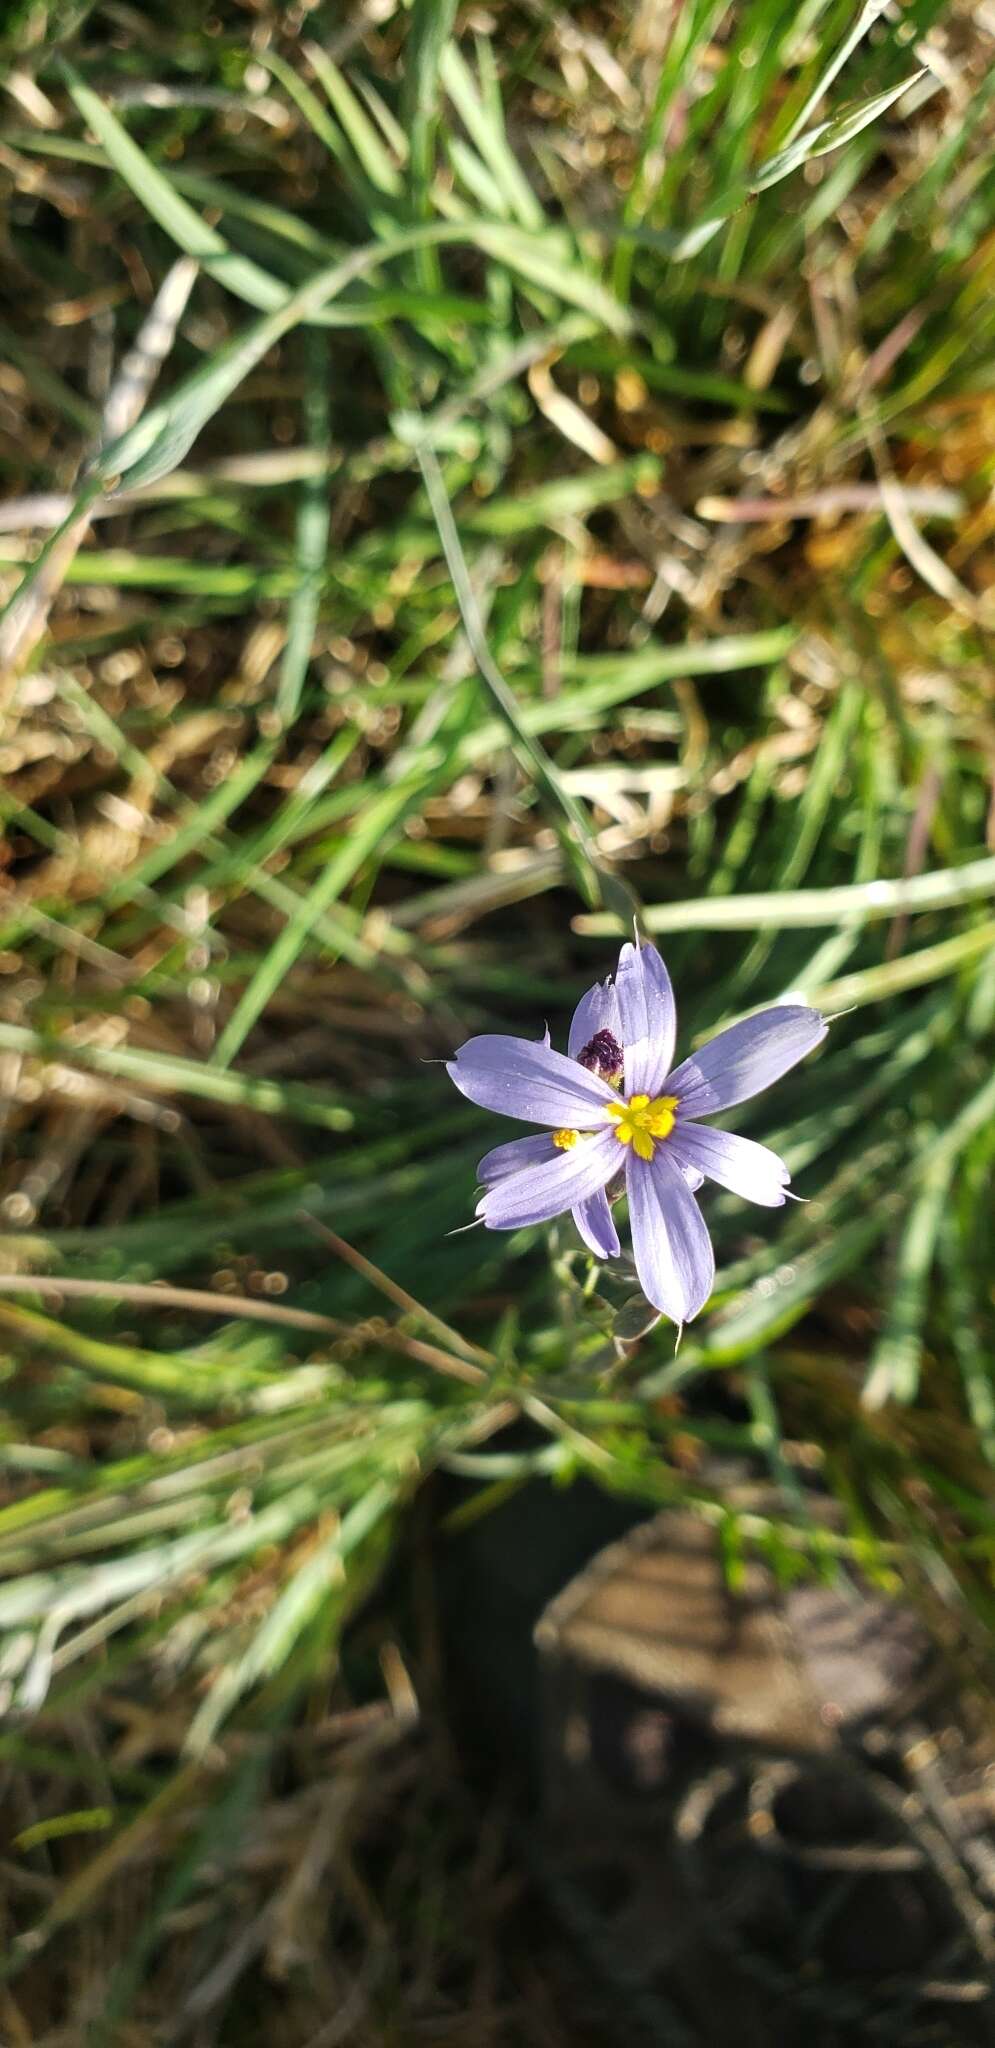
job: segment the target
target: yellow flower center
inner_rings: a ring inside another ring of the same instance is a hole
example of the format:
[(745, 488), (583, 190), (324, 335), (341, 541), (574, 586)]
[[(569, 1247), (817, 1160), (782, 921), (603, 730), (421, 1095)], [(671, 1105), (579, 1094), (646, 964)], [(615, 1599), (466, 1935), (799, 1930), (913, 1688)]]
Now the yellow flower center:
[(570, 1149), (576, 1145), (580, 1135), (578, 1131), (571, 1129), (559, 1129), (552, 1133), (552, 1141), (555, 1147), (565, 1151)]
[(606, 1109), (616, 1125), (615, 1134), (622, 1145), (632, 1144), (635, 1153), (642, 1159), (652, 1160), (655, 1150), (655, 1143), (666, 1139), (674, 1127), (677, 1098), (670, 1096), (651, 1098), (645, 1094), (633, 1094), (625, 1104), (609, 1104)]

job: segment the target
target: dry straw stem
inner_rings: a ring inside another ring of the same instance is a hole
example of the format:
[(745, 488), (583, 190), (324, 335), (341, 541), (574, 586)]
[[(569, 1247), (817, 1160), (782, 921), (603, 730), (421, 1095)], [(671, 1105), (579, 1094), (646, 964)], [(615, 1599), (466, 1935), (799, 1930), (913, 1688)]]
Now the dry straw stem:
[[(301, 1211), (301, 1221), (355, 1271), (375, 1286), (407, 1314), (416, 1317), (439, 1334), (458, 1352), (465, 1352), (471, 1362), (475, 1360), (484, 1366), (493, 1366), (496, 1362), (493, 1354), (468, 1343), (460, 1334), (430, 1310), (426, 1308), (378, 1267), (317, 1218), (305, 1211)], [(486, 1379), (486, 1374), (478, 1371), (472, 1376), (478, 1383)]]
[[(24, 1293), (64, 1299), (119, 1299), (140, 1306), (185, 1310), (315, 1332), (358, 1343), (377, 1342), (447, 1377), (478, 1386), (486, 1376), (466, 1359), (452, 1355), (378, 1321), (373, 1334), (363, 1325), (241, 1296), (214, 1296), (202, 1290), (170, 1288), (164, 1281), (147, 1287), (138, 1283), (89, 1281), (73, 1276), (56, 1277), (34, 1274), (0, 1274), (0, 1293)], [(20, 1337), (28, 1348), (68, 1352), (76, 1364), (140, 1385), (147, 1374), (120, 1348), (103, 1346), (64, 1332), (60, 1325), (37, 1316), (0, 1307), (0, 1322), (6, 1321), (11, 1336)], [(176, 1373), (159, 1374), (165, 1386), (180, 1384)]]

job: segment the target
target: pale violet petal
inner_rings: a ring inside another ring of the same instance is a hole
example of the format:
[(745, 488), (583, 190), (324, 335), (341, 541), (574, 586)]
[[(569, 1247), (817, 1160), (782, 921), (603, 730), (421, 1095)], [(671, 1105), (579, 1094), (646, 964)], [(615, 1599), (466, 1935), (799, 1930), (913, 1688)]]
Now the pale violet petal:
[(621, 949), (616, 977), (616, 987), (625, 1060), (625, 1094), (644, 1092), (652, 1096), (660, 1092), (673, 1058), (676, 1029), (676, 1008), (669, 975), (662, 959), (654, 946), (626, 944)]
[(790, 1173), (782, 1160), (772, 1150), (749, 1139), (703, 1125), (680, 1121), (668, 1141), (668, 1151), (679, 1166), (698, 1170), (712, 1181), (747, 1200), (763, 1206), (783, 1206)]
[(572, 1212), (574, 1223), (583, 1241), (595, 1256), (602, 1259), (619, 1257), (621, 1247), (605, 1190), (601, 1188), (587, 1199), (574, 1205)]
[(528, 1165), (544, 1163), (559, 1156), (551, 1135), (543, 1132), (509, 1141), (490, 1150), (480, 1162), (477, 1169), (477, 1181), (482, 1186), (490, 1185), (510, 1173), (518, 1171)]
[(617, 1167), (618, 1145), (612, 1130), (589, 1138), (582, 1138), (570, 1148), (557, 1151), (555, 1160), (525, 1168), (492, 1184), (479, 1199), (476, 1214), (492, 1229), (513, 1229), (544, 1222), (579, 1205), (603, 1187)]
[(717, 1035), (674, 1071), (667, 1079), (666, 1091), (678, 1096), (683, 1117), (697, 1118), (734, 1106), (770, 1086), (822, 1041), (828, 1028), (820, 1013), (804, 1005), (775, 1005)]
[(461, 1047), (446, 1069), (457, 1088), (476, 1105), (505, 1115), (558, 1128), (593, 1129), (605, 1123), (605, 1104), (618, 1100), (613, 1090), (602, 1080), (544, 1043), (497, 1034), (486, 1034), (472, 1038)]
[(708, 1300), (714, 1283), (714, 1256), (707, 1228), (679, 1167), (667, 1157), (667, 1145), (657, 1146), (652, 1162), (630, 1155), (627, 1159), (626, 1181), (635, 1260), (640, 1285), (648, 1300), (679, 1325), (692, 1319)]
[(581, 998), (574, 1012), (570, 1028), (568, 1043), (569, 1056), (575, 1060), (598, 1031), (607, 1030), (621, 1043), (621, 1027), (616, 993), (610, 982), (594, 986)]

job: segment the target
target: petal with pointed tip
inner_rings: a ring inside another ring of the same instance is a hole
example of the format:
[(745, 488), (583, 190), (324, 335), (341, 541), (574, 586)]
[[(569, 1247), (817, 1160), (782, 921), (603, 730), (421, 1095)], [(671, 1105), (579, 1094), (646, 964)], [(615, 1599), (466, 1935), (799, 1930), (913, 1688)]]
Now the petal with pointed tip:
[(605, 1104), (618, 1100), (615, 1092), (603, 1081), (546, 1044), (498, 1034), (486, 1034), (469, 1039), (446, 1068), (458, 1089), (476, 1105), (505, 1115), (558, 1128), (593, 1129), (605, 1122)]
[(482, 1186), (489, 1186), (507, 1175), (530, 1165), (546, 1163), (560, 1155), (551, 1135), (544, 1132), (510, 1141), (491, 1149), (478, 1164), (477, 1181)]
[(676, 1031), (676, 1008), (669, 975), (661, 957), (654, 946), (626, 944), (621, 949), (616, 977), (616, 987), (625, 1059), (625, 1093), (658, 1094), (668, 1073), (673, 1056)]
[(708, 1301), (714, 1282), (714, 1256), (706, 1225), (678, 1165), (669, 1159), (666, 1146), (657, 1146), (652, 1162), (631, 1155), (627, 1160), (627, 1188), (635, 1261), (640, 1284), (649, 1301), (678, 1324), (691, 1320)]
[(770, 1086), (825, 1038), (828, 1027), (819, 1012), (805, 1005), (774, 1005), (720, 1033), (674, 1071), (667, 1079), (667, 1091), (679, 1097), (682, 1116), (695, 1119), (736, 1105)]
[(598, 1031), (607, 1030), (621, 1043), (622, 1034), (616, 993), (610, 982), (594, 986), (581, 998), (574, 1012), (568, 1039), (568, 1055), (575, 1060)]
[(679, 1166), (692, 1168), (742, 1198), (763, 1206), (783, 1206), (790, 1173), (782, 1160), (772, 1150), (749, 1139), (706, 1126), (682, 1121), (675, 1128), (668, 1145), (671, 1156)]
[(574, 1205), (572, 1212), (574, 1223), (583, 1241), (596, 1257), (606, 1259), (619, 1257), (621, 1247), (605, 1190), (601, 1188), (585, 1200)]
[(618, 1147), (613, 1130), (579, 1142), (545, 1164), (528, 1166), (493, 1183), (479, 1199), (476, 1213), (492, 1229), (513, 1229), (547, 1221), (587, 1200), (603, 1187), (617, 1166)]

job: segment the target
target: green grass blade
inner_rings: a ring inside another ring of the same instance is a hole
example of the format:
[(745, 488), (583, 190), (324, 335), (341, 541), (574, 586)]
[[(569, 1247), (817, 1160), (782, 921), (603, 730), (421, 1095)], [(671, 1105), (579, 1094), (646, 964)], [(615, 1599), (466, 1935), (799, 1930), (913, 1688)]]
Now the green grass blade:
[(0, 1046), (72, 1069), (76, 1066), (134, 1081), (154, 1095), (165, 1091), (245, 1107), (333, 1131), (348, 1131), (354, 1124), (354, 1113), (346, 1104), (322, 1090), (298, 1084), (221, 1071), (196, 1060), (124, 1046), (102, 1046), (98, 1044), (63, 1045), (56, 1035), (0, 1022)]
[(419, 805), (425, 790), (422, 776), (413, 781), (396, 786), (367, 803), (351, 834), (299, 904), (281, 934), (263, 958), (220, 1035), (212, 1054), (212, 1067), (223, 1068), (234, 1058), (273, 994), (291, 970), (316, 923), (392, 831)]
[(67, 88), (82, 117), (96, 135), (111, 165), (143, 206), (182, 251), (200, 264), (218, 282), (256, 308), (270, 310), (286, 298), (286, 287), (251, 260), (232, 250), (217, 230), (208, 225), (180, 195), (168, 177), (158, 169), (134, 141), (110, 107), (69, 67), (65, 67)]
[[(275, 708), (283, 728), (288, 730), (296, 720), (311, 655), (328, 547), (330, 515), (326, 478), (319, 472), (301, 483), (295, 540), (297, 587), (288, 609), (288, 634), (280, 669)], [(313, 334), (307, 353), (307, 389), (305, 403), (305, 427), (308, 445), (321, 457), (329, 457), (331, 427), (329, 393), (331, 367), (326, 338)]]
[(502, 211), (525, 228), (538, 231), (546, 224), (543, 211), (509, 146), (502, 121), (492, 106), (485, 105), (469, 67), (455, 43), (449, 41), (442, 53), (438, 71), (443, 85), (503, 200)]
[(375, 128), (342, 72), (316, 43), (304, 45), (304, 52), (318, 77), (367, 178), (376, 189), (390, 197), (399, 197), (403, 189), (400, 173), (377, 133)]
[[(655, 934), (695, 930), (750, 931), (768, 923), (780, 929), (859, 926), (898, 916), (939, 911), (991, 897), (995, 892), (995, 856), (988, 855), (962, 865), (900, 880), (875, 879), (871, 882), (703, 899), (647, 906), (643, 914), (646, 931)], [(600, 912), (578, 918), (576, 928), (591, 936), (606, 936), (614, 929), (610, 916)]]

